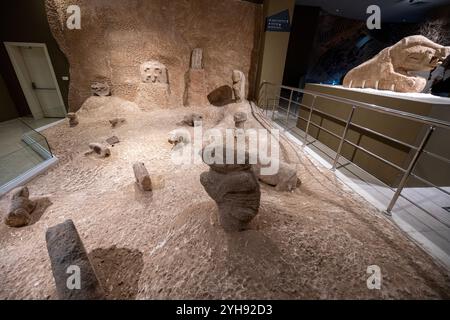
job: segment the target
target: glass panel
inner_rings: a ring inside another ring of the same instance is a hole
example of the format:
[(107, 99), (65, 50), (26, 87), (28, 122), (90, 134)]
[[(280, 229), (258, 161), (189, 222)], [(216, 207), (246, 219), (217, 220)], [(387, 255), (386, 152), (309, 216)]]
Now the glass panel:
[(52, 157), (51, 150), (45, 137), (41, 134), (30, 127), (26, 123), (19, 119), (0, 123), (0, 186), (5, 184), (21, 175)]

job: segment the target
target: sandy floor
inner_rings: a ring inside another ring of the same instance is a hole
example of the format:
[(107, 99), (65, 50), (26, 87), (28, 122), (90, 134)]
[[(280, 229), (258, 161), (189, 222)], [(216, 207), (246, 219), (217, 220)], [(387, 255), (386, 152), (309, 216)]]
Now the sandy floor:
[[(40, 202), (33, 215), (33, 225), (16, 230), (0, 224), (0, 298), (55, 299), (56, 295), (45, 240), (45, 229), (69, 218), (73, 219), (102, 283), (111, 299), (210, 298), (450, 298), (450, 282), (448, 273), (438, 266), (383, 215), (339, 183), (332, 174), (302, 155), (298, 156), (284, 144), (285, 158), (296, 164), (303, 184), (294, 193), (280, 193), (263, 184), (260, 212), (252, 222), (250, 230), (232, 234), (225, 234), (217, 223), (215, 203), (208, 196), (199, 182), (199, 174), (209, 168), (204, 164), (181, 167), (174, 165), (170, 157), (171, 146), (167, 142), (167, 134), (186, 113), (196, 111), (205, 114), (208, 127), (218, 125), (224, 115), (244, 106), (181, 108), (143, 112), (133, 104), (111, 97), (88, 99), (80, 113), (80, 125), (71, 129), (66, 122), (44, 132), (60, 161), (58, 165), (28, 184), (32, 197)], [(144, 161), (154, 179), (156, 189), (151, 193), (143, 193), (135, 187), (132, 166), (134, 161)], [(122, 141), (112, 148), (112, 157), (104, 159), (84, 155), (89, 142), (102, 141), (114, 134)], [(366, 285), (368, 265), (380, 266), (383, 276), (381, 290), (369, 290)], [(127, 123), (115, 129), (110, 128), (108, 120), (117, 116), (127, 117)], [(8, 196), (0, 198), (0, 212), (5, 215), (8, 205)], [(250, 125), (257, 126), (253, 119)]]

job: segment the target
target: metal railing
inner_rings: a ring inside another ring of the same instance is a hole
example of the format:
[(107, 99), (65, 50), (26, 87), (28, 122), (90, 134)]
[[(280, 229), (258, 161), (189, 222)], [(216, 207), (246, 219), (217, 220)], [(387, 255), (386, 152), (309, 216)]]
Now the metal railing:
[[(402, 177), (396, 189), (388, 186), (394, 193), (386, 209), (386, 213), (390, 215), (397, 201), (400, 196), (417, 206), (419, 205), (401, 194), (409, 178), (413, 177), (426, 185), (433, 187), (450, 196), (450, 192), (438, 186), (424, 178), (417, 175), (413, 171), (421, 155), (425, 154), (450, 165), (449, 159), (425, 149), (430, 138), (437, 128), (441, 128), (446, 130), (450, 130), (450, 123), (445, 121), (406, 112), (335, 96), (271, 83), (264, 81), (259, 88), (257, 104), (259, 108), (264, 110), (267, 116), (270, 109), (273, 121), (276, 111), (282, 110), (287, 113), (284, 122), (286, 123), (286, 132), (298, 127), (298, 120), (306, 121), (306, 126), (304, 138), (303, 147), (308, 143), (308, 137), (311, 126), (316, 127), (339, 139), (339, 143), (331, 169), (334, 171), (342, 154), (342, 146), (346, 143), (368, 155), (402, 172)], [(426, 126), (426, 131), (421, 140), (418, 147), (390, 136), (371, 129), (353, 122), (353, 118), (356, 110), (361, 108), (395, 117), (406, 119), (419, 123)], [(365, 148), (347, 139), (347, 135), (350, 127), (357, 128), (370, 134), (375, 135), (406, 147), (415, 151), (406, 169)], [(348, 116), (344, 119), (319, 109), (315, 107), (317, 98), (321, 98), (345, 104), (351, 106)], [(314, 113), (331, 118), (345, 125), (341, 136), (329, 130), (322, 125), (311, 120)], [(297, 95), (308, 95), (312, 96), (312, 103), (309, 105), (293, 100), (294, 93)], [(300, 110), (298, 114), (290, 112), (293, 104), (299, 106), (299, 111), (302, 107), (308, 110), (308, 118), (300, 117)], [(288, 123), (291, 116), (296, 120), (295, 126), (288, 128)], [(277, 92), (269, 98), (268, 94), (268, 88), (272, 86), (272, 92)], [(280, 107), (280, 101), (285, 101), (287, 104), (287, 108)], [(288, 90), (289, 94), (284, 97), (281, 94), (281, 90)]]

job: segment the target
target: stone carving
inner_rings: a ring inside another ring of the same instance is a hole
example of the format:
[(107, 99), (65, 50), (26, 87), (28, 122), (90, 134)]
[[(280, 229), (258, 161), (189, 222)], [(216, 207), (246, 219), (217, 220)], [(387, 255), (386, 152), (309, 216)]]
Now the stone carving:
[(233, 96), (233, 91), (231, 87), (227, 85), (226, 85), (219, 87), (210, 92), (207, 96), (209, 103), (215, 106), (223, 106), (228, 104), (232, 102)]
[(76, 114), (76, 113), (69, 112), (71, 113), (67, 113), (67, 117), (69, 120), (69, 125), (70, 127), (74, 127), (78, 125), (79, 123), (78, 118)]
[(275, 190), (280, 191), (293, 191), (301, 183), (297, 175), (296, 168), (282, 161), (279, 161), (279, 168), (277, 173), (273, 175), (261, 175), (261, 164), (257, 164), (252, 167), (258, 179), (264, 183), (275, 187)]
[(106, 142), (112, 146), (113, 146), (121, 141), (119, 139), (118, 137), (114, 135), (115, 136), (112, 136), (106, 139)]
[(233, 84), (232, 89), (233, 87), (234, 97), (236, 102), (241, 102), (246, 99), (245, 98), (245, 83), (246, 81), (245, 76), (242, 71), (237, 70), (233, 70), (232, 77)]
[(343, 81), (343, 86), (350, 88), (371, 88), (383, 90), (388, 90), (400, 92), (422, 92), (426, 85), (427, 81), (426, 79), (413, 74), (413, 72), (430, 71), (440, 64), (450, 53), (450, 47), (445, 47), (435, 43), (423, 36), (417, 35), (407, 37), (390, 47), (384, 49), (373, 58), (358, 66), (348, 72)]
[(191, 57), (191, 69), (203, 69), (203, 52), (201, 48), (196, 48), (194, 49), (193, 49)]
[(141, 64), (140, 69), (141, 81), (144, 83), (157, 83), (168, 84), (168, 74), (166, 66), (161, 63), (157, 61), (148, 61)]
[[(244, 230), (249, 222), (255, 217), (259, 210), (261, 194), (259, 184), (249, 162), (249, 158), (248, 153), (245, 153), (245, 164), (209, 164), (210, 170), (201, 174), (200, 181), (208, 194), (216, 203), (218, 207), (219, 222), (225, 231), (237, 231)], [(235, 153), (234, 159), (236, 159), (236, 150), (228, 150)], [(226, 148), (223, 148), (223, 156), (227, 152)]]
[(208, 104), (207, 95), (207, 90), (205, 70), (203, 68), (203, 52), (201, 48), (196, 48), (192, 51), (191, 58), (191, 63), (190, 68), (187, 73), (185, 78), (186, 80), (186, 90), (184, 100), (184, 104), (187, 106), (199, 106)]
[(149, 174), (143, 162), (137, 162), (133, 164), (133, 169), (137, 185), (144, 191), (151, 191), (152, 189), (152, 182)]
[(29, 200), (29, 189), (25, 186), (14, 189), (11, 194), (11, 202), (10, 207), (4, 221), (6, 225), (13, 227), (21, 227), (25, 226), (29, 224), (31, 220), (31, 215), (32, 211), (36, 208), (36, 202)]
[(235, 124), (235, 128), (242, 129), (244, 129), (246, 120), (247, 120), (247, 113), (243, 112), (236, 112), (233, 117), (234, 119)]
[(178, 145), (178, 144), (182, 144), (184, 145), (188, 143), (190, 143), (190, 136), (188, 131), (180, 129), (176, 129), (168, 133), (168, 142), (174, 146), (174, 147)]
[(108, 84), (103, 82), (94, 82), (91, 86), (91, 91), (94, 96), (109, 96), (110, 94), (110, 88)]
[(153, 108), (165, 108), (169, 106), (170, 92), (168, 73), (166, 66), (157, 61), (148, 61), (140, 64), (140, 73), (141, 83), (139, 83), (135, 101), (142, 110), (150, 110)]
[[(72, 220), (66, 220), (65, 222), (49, 228), (46, 232), (46, 239), (48, 252), (50, 259), (53, 276), (55, 280), (57, 295), (60, 300), (97, 300), (105, 298), (105, 293), (99, 282), (80, 237)], [(71, 273), (80, 275), (80, 287), (78, 288), (67, 285), (72, 283), (69, 278)], [(75, 267), (77, 269), (69, 269)]]
[(114, 128), (126, 122), (126, 119), (124, 118), (115, 118), (110, 120), (109, 119), (109, 123), (110, 123), (112, 128)]
[(195, 126), (195, 122), (199, 122), (203, 121), (203, 116), (200, 114), (195, 113), (191, 113), (189, 114), (184, 116), (183, 119), (180, 124), (183, 125), (183, 124), (186, 125), (193, 127)]
[(108, 157), (111, 155), (111, 152), (109, 148), (102, 145), (103, 144), (97, 143), (90, 143), (89, 146), (90, 150), (85, 153), (85, 155), (91, 155), (89, 154), (95, 153), (101, 157), (103, 158)]

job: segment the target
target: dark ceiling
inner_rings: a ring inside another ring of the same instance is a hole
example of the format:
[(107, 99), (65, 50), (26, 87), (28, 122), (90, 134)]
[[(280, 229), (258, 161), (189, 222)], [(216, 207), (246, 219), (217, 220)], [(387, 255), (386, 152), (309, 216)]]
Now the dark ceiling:
[(364, 20), (369, 16), (366, 12), (368, 5), (378, 5), (381, 10), (381, 20), (387, 22), (414, 22), (419, 21), (431, 10), (441, 6), (450, 5), (450, 0), (296, 0), (296, 5), (319, 6), (324, 10), (332, 14), (342, 16), (348, 18)]

